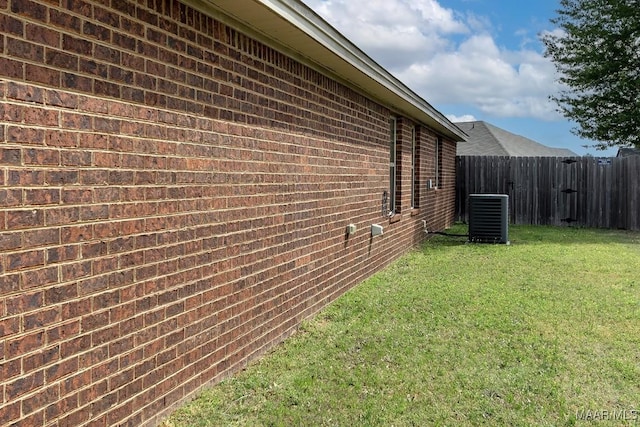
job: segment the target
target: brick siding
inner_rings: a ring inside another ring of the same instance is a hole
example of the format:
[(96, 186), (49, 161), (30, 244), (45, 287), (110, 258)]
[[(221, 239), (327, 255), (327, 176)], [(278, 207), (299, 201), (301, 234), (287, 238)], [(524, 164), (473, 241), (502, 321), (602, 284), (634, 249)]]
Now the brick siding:
[[(176, 1), (141, 2), (65, 0), (0, 0), (0, 211), (0, 418), (4, 426), (153, 425), (202, 387), (232, 374), (292, 333), (304, 319), (424, 239), (422, 220), (433, 230), (450, 226), (454, 218), (455, 142), (444, 141), (443, 186), (427, 190), (425, 180), (434, 178), (436, 133), (419, 126), (419, 209), (410, 209), (411, 120), (399, 119), (399, 214), (390, 220), (381, 215), (381, 198), (389, 183), (389, 111), (386, 107), (255, 40)], [(370, 239), (371, 223), (384, 225), (384, 235)], [(359, 226), (355, 235), (347, 237), (344, 230), (350, 222)]]

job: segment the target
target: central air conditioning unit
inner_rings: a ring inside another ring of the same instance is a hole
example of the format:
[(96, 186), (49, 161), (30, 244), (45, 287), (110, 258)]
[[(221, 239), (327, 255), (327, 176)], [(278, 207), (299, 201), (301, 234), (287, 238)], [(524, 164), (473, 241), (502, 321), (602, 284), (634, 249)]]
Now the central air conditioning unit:
[(483, 243), (500, 243), (509, 244), (508, 235), (508, 195), (496, 194), (471, 194), (469, 197), (469, 241)]

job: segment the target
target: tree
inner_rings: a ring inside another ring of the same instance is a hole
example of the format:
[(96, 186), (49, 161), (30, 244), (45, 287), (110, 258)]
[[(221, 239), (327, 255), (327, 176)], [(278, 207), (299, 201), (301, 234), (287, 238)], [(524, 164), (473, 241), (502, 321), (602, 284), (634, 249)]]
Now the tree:
[(560, 76), (559, 81), (567, 87), (551, 99), (558, 104), (560, 112), (566, 117), (576, 122), (578, 126), (573, 131), (576, 135), (597, 141), (598, 148), (633, 145), (640, 148), (640, 0), (560, 0), (561, 7), (551, 22), (559, 27), (559, 31), (543, 35), (542, 40), (546, 48), (545, 55), (553, 61)]

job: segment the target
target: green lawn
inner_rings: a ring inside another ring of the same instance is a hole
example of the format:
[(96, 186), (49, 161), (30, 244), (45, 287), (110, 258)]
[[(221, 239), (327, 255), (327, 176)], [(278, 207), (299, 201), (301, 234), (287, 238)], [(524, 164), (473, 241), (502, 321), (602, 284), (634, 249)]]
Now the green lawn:
[[(491, 426), (640, 425), (640, 233), (586, 229), (512, 226), (510, 232), (511, 245), (466, 244), (464, 239), (437, 236), (343, 296), (301, 327), (300, 331), (274, 351), (234, 377), (206, 391), (167, 420), (164, 426), (434, 426)], [(465, 226), (455, 226), (451, 233), (467, 232)]]

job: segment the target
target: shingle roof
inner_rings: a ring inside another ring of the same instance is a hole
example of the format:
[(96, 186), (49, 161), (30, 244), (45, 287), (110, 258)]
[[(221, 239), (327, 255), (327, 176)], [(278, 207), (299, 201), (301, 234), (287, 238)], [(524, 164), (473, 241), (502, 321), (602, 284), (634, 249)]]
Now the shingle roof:
[(563, 157), (573, 157), (577, 155), (569, 149), (555, 148), (546, 146), (528, 138), (518, 135), (512, 133), (483, 121), (471, 121), (454, 123), (467, 134), (469, 135), (468, 141), (463, 144), (458, 144), (457, 155), (464, 156), (499, 156), (522, 157), (529, 156), (536, 157), (540, 156)]
[(617, 157), (625, 157), (637, 155), (640, 155), (640, 150), (639, 148), (629, 147), (623, 147), (618, 149)]

